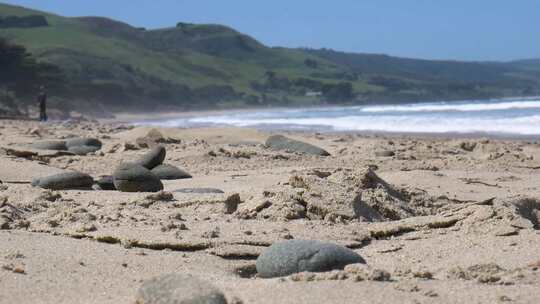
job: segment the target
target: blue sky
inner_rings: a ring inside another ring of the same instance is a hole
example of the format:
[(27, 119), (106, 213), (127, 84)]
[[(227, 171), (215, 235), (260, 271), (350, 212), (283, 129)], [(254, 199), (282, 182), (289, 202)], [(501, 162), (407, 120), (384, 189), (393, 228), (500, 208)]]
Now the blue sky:
[(227, 25), (252, 36), (270, 46), (326, 48), (355, 52), (380, 53), (407, 57), (437, 59), (482, 60), (507, 60), (527, 58), (540, 58), (540, 0), (336, 0), (330, 1), (314, 0), (83, 0), (0, 0), (4, 2), (48, 11), (67, 16), (104, 16), (127, 22), (133, 25), (154, 28), (173, 26), (177, 21), (200, 23), (217, 23)]

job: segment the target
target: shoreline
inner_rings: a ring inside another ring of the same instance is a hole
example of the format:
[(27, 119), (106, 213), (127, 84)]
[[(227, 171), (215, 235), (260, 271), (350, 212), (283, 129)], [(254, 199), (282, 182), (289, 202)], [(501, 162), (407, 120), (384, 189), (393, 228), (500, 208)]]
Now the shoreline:
[[(157, 126), (143, 123), (153, 121), (180, 118), (179, 119), (203, 116), (223, 115), (231, 112), (231, 110), (208, 110), (206, 111), (175, 112), (144, 114), (132, 113), (123, 113), (119, 114), (113, 119), (99, 119), (100, 122), (113, 123), (121, 123), (133, 125), (136, 121), (138, 127), (146, 127), (170, 129), (221, 129), (226, 128), (251, 129), (269, 133), (312, 134), (341, 135), (351, 135), (367, 137), (385, 137), (394, 138), (401, 137), (431, 139), (443, 139), (447, 140), (454, 139), (487, 139), (502, 140), (525, 141), (540, 141), (540, 134), (536, 135), (504, 133), (474, 132), (442, 132), (438, 133), (424, 132), (400, 132), (384, 131), (362, 130), (347, 130), (341, 131), (333, 130), (323, 131), (319, 128), (291, 129), (286, 126), (277, 127), (238, 126), (223, 124), (224, 125), (207, 124), (203, 124), (195, 126), (177, 127)], [(247, 109), (239, 111), (239, 113), (257, 112), (259, 109)], [(290, 108), (281, 108), (284, 110), (293, 110)]]

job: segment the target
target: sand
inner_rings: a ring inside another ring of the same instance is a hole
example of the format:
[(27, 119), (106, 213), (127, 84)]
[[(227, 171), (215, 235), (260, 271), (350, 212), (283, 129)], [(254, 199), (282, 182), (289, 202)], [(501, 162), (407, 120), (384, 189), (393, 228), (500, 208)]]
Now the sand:
[[(0, 230), (0, 303), (134, 303), (137, 291), (144, 280), (166, 273), (188, 273), (208, 281), (223, 291), (231, 303), (540, 303), (540, 187), (540, 143), (531, 141), (478, 138), (448, 139), (406, 135), (279, 133), (322, 147), (331, 153), (330, 157), (310, 156), (266, 149), (262, 144), (271, 133), (243, 128), (158, 129), (168, 141), (166, 163), (180, 167), (193, 175), (192, 179), (164, 181), (165, 190), (173, 194), (173, 201), (148, 199), (148, 193), (123, 193), (115, 191), (50, 191), (31, 187), (30, 179), (67, 170), (77, 170), (98, 177), (110, 174), (120, 162), (134, 160), (149, 149), (137, 147), (136, 139), (145, 135), (153, 128), (133, 127), (115, 122), (40, 123), (15, 121), (0, 121), (0, 215), (5, 230)], [(254, 270), (256, 257), (274, 242), (291, 238), (329, 241), (351, 248), (365, 259), (370, 268), (389, 274), (390, 280), (381, 281), (344, 271), (313, 274), (306, 273), (273, 279), (258, 278)], [(96, 137), (104, 143), (101, 150), (86, 157), (29, 149), (27, 145), (38, 140), (69, 138), (73, 136)], [(350, 206), (359, 192), (363, 201), (376, 211), (377, 218), (371, 218)], [(236, 213), (224, 213), (224, 200), (237, 193), (242, 200)], [(187, 188), (217, 188), (225, 193), (183, 193), (175, 191)], [(395, 156), (379, 157), (381, 151), (393, 151)]]

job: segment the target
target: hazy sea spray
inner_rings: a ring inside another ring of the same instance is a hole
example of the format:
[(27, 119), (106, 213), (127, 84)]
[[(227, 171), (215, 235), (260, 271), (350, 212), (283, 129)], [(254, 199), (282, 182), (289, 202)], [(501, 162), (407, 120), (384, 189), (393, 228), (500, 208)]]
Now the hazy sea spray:
[(365, 106), (298, 109), (247, 111), (236, 112), (230, 111), (219, 115), (191, 117), (159, 121), (149, 121), (140, 123), (172, 127), (190, 127), (220, 125), (280, 129), (310, 129), (320, 131), (370, 131), (393, 132), (430, 133), (470, 133), (481, 132), (503, 134), (540, 135), (540, 99), (517, 99), (514, 100), (424, 103), (397, 105)]

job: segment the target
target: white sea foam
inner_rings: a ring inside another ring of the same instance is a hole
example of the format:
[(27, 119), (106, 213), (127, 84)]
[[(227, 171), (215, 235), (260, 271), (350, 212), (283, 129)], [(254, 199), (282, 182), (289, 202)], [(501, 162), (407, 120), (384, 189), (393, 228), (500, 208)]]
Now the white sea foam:
[(373, 113), (376, 112), (422, 112), (451, 111), (492, 111), (497, 110), (520, 109), (540, 109), (540, 101), (516, 101), (512, 102), (486, 103), (453, 104), (449, 103), (416, 104), (391, 106), (371, 106), (360, 109), (361, 112)]
[(497, 133), (532, 135), (540, 134), (540, 115), (513, 118), (478, 119), (462, 118), (446, 118), (439, 116), (433, 117), (419, 116), (415, 117), (405, 116), (348, 116), (336, 118), (310, 118), (290, 119), (286, 118), (274, 119), (246, 119), (226, 117), (217, 117), (197, 118), (195, 122), (204, 123), (211, 123), (236, 126), (241, 127), (251, 127), (263, 125), (269, 126), (269, 125), (286, 127), (295, 125), (302, 126), (311, 126), (326, 127), (332, 130), (341, 131), (372, 131), (395, 132), (426, 133), (474, 133), (478, 132)]
[(367, 106), (298, 109), (268, 110), (241, 112), (230, 111), (220, 115), (191, 117), (140, 123), (170, 127), (193, 127), (215, 125), (225, 125), (243, 127), (248, 127), (288, 129), (293, 128), (342, 131), (369, 131), (392, 132), (429, 133), (473, 133), (480, 132), (505, 134), (540, 135), (540, 100), (525, 100), (489, 102), (412, 104), (405, 105)]

